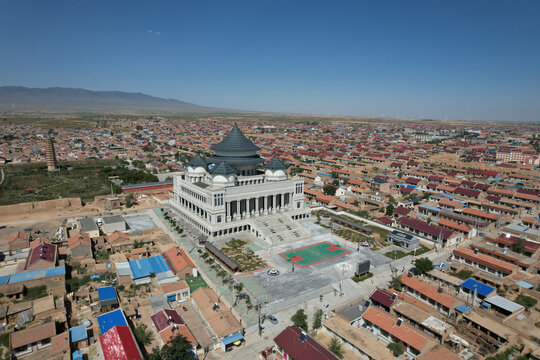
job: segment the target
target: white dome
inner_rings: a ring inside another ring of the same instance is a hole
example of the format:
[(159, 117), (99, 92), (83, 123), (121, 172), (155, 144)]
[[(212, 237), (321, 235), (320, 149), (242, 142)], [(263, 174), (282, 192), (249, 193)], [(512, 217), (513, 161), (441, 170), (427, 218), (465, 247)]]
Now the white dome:
[(230, 175), (228, 178), (222, 175), (217, 175), (212, 178), (214, 183), (218, 183), (222, 184), (234, 182), (235, 181), (235, 177), (234, 175)]
[(194, 168), (190, 166), (188, 166), (188, 172), (191, 173), (203, 174), (206, 173), (206, 169), (202, 167), (196, 167)]
[(266, 169), (265, 172), (265, 176), (267, 180), (276, 181), (283, 180), (287, 178), (287, 177), (286, 173), (282, 170), (281, 169), (277, 170)]

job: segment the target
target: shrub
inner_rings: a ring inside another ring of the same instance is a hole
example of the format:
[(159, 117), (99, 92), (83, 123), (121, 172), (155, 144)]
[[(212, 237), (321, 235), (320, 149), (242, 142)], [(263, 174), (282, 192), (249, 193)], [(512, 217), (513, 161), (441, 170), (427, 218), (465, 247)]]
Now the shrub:
[(404, 353), (404, 348), (403, 343), (399, 342), (396, 342), (388, 344), (387, 348), (390, 349), (395, 357), (398, 357)]
[(536, 305), (537, 301), (537, 300), (532, 297), (525, 295), (521, 294), (516, 298), (515, 302), (521, 305), (522, 305), (528, 309)]

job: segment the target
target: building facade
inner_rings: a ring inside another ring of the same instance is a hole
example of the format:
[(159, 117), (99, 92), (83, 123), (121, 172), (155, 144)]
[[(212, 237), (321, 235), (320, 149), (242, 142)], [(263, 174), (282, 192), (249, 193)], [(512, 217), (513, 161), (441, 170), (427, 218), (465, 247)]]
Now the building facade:
[(198, 154), (187, 163), (187, 171), (174, 176), (174, 195), (170, 202), (171, 210), (190, 223), (210, 238), (221, 236), (241, 231), (249, 231), (256, 235), (261, 236), (253, 219), (279, 213), (283, 213), (294, 219), (309, 217), (309, 210), (303, 208), (304, 182), (302, 178), (289, 178), (286, 171), (287, 167), (278, 158), (274, 158), (264, 166), (260, 166), (264, 161), (256, 152), (260, 149), (247, 138), (236, 125), (227, 136), (218, 144), (211, 147), (215, 154), (212, 158), (203, 159)]

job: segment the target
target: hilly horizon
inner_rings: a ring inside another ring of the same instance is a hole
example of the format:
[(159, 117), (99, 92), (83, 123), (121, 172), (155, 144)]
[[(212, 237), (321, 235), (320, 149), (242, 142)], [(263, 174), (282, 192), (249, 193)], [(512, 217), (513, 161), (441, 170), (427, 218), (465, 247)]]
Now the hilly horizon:
[(209, 107), (173, 99), (166, 99), (141, 93), (117, 91), (97, 91), (78, 88), (51, 87), (47, 88), (32, 88), (20, 86), (0, 86), (0, 111), (66, 111), (70, 112), (87, 111), (111, 111), (115, 112), (130, 111), (138, 111), (143, 112), (152, 111), (188, 113), (195, 112), (233, 112), (234, 110)]

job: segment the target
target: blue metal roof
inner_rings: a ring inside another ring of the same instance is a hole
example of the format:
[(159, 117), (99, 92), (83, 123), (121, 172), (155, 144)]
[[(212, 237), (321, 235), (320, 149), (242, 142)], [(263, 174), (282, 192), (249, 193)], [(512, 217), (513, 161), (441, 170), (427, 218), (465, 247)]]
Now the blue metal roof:
[(71, 343), (74, 343), (88, 338), (86, 327), (83, 325), (79, 325), (81, 326), (74, 327), (69, 330), (70, 332)]
[(60, 275), (65, 275), (66, 273), (65, 266), (61, 266), (59, 267), (48, 269), (45, 272), (45, 277), (55, 276)]
[(423, 208), (437, 212), (441, 211), (439, 210), (441, 209), (427, 205), (421, 205), (422, 209)]
[(222, 339), (223, 344), (226, 345), (233, 343), (244, 338), (241, 332), (236, 332), (238, 333), (233, 334)]
[(99, 316), (97, 318), (101, 333), (103, 334), (114, 326), (119, 325), (124, 326), (128, 326), (127, 321), (123, 313), (122, 309), (117, 309)]
[(83, 354), (81, 350), (77, 350), (72, 353), (72, 360), (83, 360)]
[(115, 290), (113, 286), (108, 286), (106, 287), (102, 287), (97, 289), (100, 301), (115, 299), (116, 299), (116, 294)]
[(462, 287), (471, 291), (474, 291), (474, 287), (477, 286), (477, 294), (484, 297), (488, 295), (495, 290), (494, 289), (494, 288), (479, 282), (471, 278), (461, 284), (461, 288)]
[(518, 281), (517, 284), (522, 287), (526, 289), (531, 289), (535, 286), (534, 285), (529, 283), (525, 281)]
[(37, 270), (21, 273), (16, 274), (12, 274), (9, 278), (8, 283), (12, 284), (32, 280), (40, 279), (41, 278), (54, 276), (61, 275), (65, 275), (65, 266), (61, 266), (59, 267), (42, 270)]
[(5, 275), (7, 276), (1, 276), (0, 279), (0, 285), (2, 285), (7, 284), (10, 278), (10, 275)]
[(464, 313), (465, 313), (473, 309), (470, 307), (465, 306), (467, 305), (461, 305), (454, 308), (459, 312)]
[(130, 261), (129, 265), (133, 275), (133, 278), (136, 279), (144, 277), (149, 276), (153, 273), (157, 274), (163, 272), (171, 270), (161, 255), (140, 259), (134, 261)]

